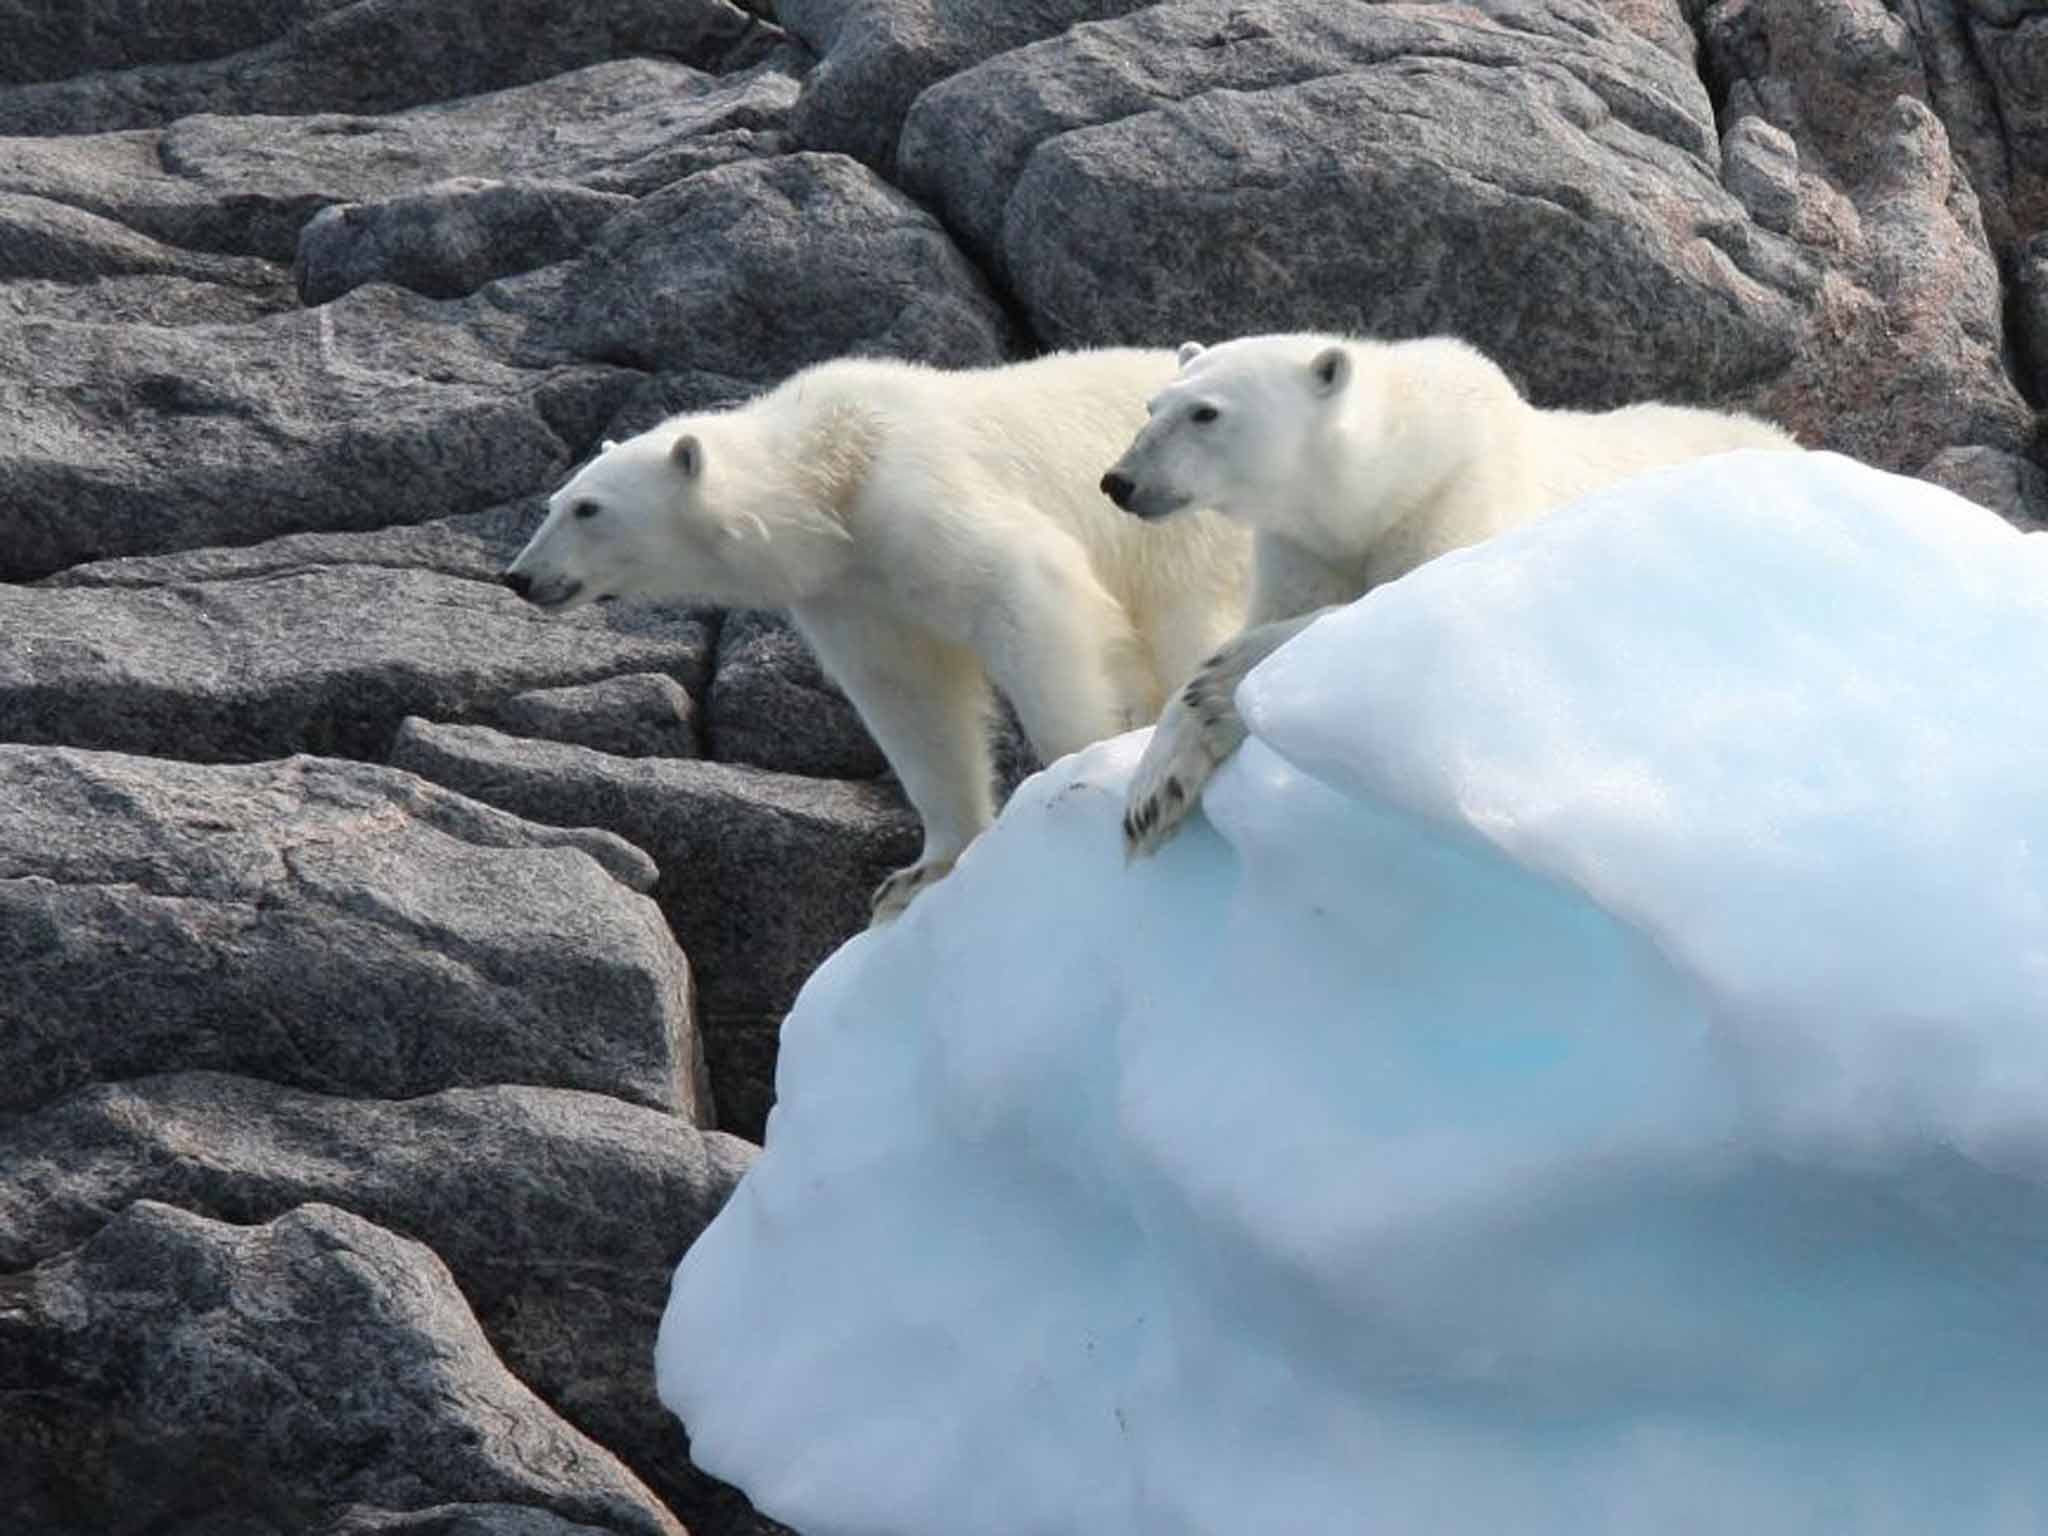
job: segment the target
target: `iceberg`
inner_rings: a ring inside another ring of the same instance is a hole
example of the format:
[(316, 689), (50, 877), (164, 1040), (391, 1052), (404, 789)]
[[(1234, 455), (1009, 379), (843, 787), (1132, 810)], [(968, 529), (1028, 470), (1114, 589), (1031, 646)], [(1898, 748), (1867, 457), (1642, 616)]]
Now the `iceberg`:
[(2048, 544), (1937, 488), (1818, 454), (1733, 454), (1640, 476), (1482, 546), (1446, 556), (1315, 624), (1246, 679), (1238, 698), (1252, 733), (1184, 832), (1155, 859), (1124, 865), (1117, 822), (1142, 733), (1099, 745), (1031, 778), (948, 880), (822, 966), (787, 1019), (766, 1152), (678, 1267), (656, 1350), (657, 1383), (703, 1465), (809, 1536), (1473, 1533), (2037, 1532), (2048, 1529)]

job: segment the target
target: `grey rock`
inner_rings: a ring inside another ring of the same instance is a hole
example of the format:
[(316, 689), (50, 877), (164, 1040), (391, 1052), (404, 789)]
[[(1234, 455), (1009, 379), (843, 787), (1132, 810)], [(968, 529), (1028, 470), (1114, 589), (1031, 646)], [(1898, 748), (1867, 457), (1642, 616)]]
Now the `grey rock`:
[[(551, 0), (304, 0), (238, 37), (229, 28), (236, 13), (251, 10), (251, 0), (228, 6), (140, 7), (169, 15), (145, 39), (169, 50), (131, 68), (91, 73), (90, 50), (70, 62), (79, 77), (0, 89), (0, 134), (74, 134), (158, 124), (201, 112), (258, 115), (320, 111), (378, 112), (473, 95), (544, 78), (626, 54), (664, 55), (707, 70), (730, 70), (755, 62), (782, 41), (780, 32), (723, 0), (587, 0), (571, 7)], [(119, 18), (98, 18), (98, 25), (125, 32), (137, 6), (88, 0), (85, 25), (95, 24), (91, 12), (119, 11)], [(71, 0), (44, 0), (33, 8), (45, 15)], [(180, 40), (172, 17), (199, 23)], [(51, 60), (64, 45), (60, 37), (43, 57)], [(238, 51), (207, 58), (224, 44)]]
[(687, 1536), (682, 1525), (609, 1453), (558, 1419), (496, 1359), (447, 1270), (430, 1250), (329, 1205), (308, 1204), (259, 1227), (236, 1227), (144, 1200), (115, 1216), (80, 1248), (0, 1282), (0, 1402), (5, 1402), (11, 1453), (0, 1458), (0, 1501), (19, 1528), (50, 1536), (136, 1536), (164, 1531), (238, 1533), (314, 1530), (358, 1505), (415, 1511), (457, 1502), (526, 1505), (616, 1536)]
[(1697, 36), (1689, 12), (1704, 4), (1706, 0), (1604, 0), (1602, 9), (1689, 68), (1695, 67), (1698, 53)]
[(2010, 293), (2011, 338), (2016, 344), (2018, 374), (2035, 401), (2048, 400), (2048, 233), (2032, 237), (2020, 250), (2015, 261)]
[(1991, 121), (2000, 131), (1997, 139), (1981, 138), (1983, 162), (2010, 168), (2004, 220), (2018, 237), (2041, 229), (2048, 221), (2048, 18), (2037, 6), (2010, 0), (1966, 0), (1968, 36), (1972, 51), (1988, 79), (1995, 110)]
[(10, 507), (9, 535), (0, 546), (0, 580), (25, 581), (89, 559), (256, 540), (307, 529), (364, 529), (483, 509), (556, 483), (631, 385), (631, 376), (607, 368), (517, 368), (507, 361), (524, 322), (478, 301), (438, 304), (391, 287), (361, 289), (327, 306), (240, 325), (179, 327), (0, 321), (0, 415), (12, 428), (0, 441), (0, 479)]
[(700, 371), (685, 371), (644, 375), (604, 429), (603, 437), (622, 441), (678, 413), (725, 409), (742, 403), (761, 391), (760, 382)]
[(1026, 779), (1043, 767), (1024, 732), (1021, 721), (1007, 699), (999, 699), (991, 733), (992, 761), (996, 806), (1001, 807)]
[(534, 610), (494, 583), (424, 571), (367, 565), (262, 567), (245, 574), (155, 586), (0, 588), (0, 733), (15, 741), (79, 746), (217, 762), (275, 758), (299, 751), (381, 761), (403, 717), (482, 718), (516, 693), (604, 680), (623, 672), (660, 672), (701, 691), (708, 668), (711, 629), (700, 616), (649, 606), (602, 605), (557, 619)]
[(387, 1098), (504, 1081), (589, 1089), (703, 1120), (688, 968), (654, 904), (643, 896), (656, 874), (646, 855), (606, 832), (537, 826), (385, 767), (312, 758), (225, 768), (60, 748), (0, 747), (0, 926), (0, 1113), (31, 1109), (85, 1084), (175, 1069), (228, 1070), (322, 1092)]
[(531, 820), (566, 826), (606, 828), (652, 855), (661, 871), (654, 893), (690, 960), (700, 999), (698, 1016), (722, 1127), (758, 1140), (774, 1080), (763, 1068), (762, 1032), (789, 1007), (801, 985), (830, 951), (866, 925), (871, 888), (887, 873), (913, 859), (922, 842), (917, 819), (892, 789), (878, 784), (805, 778), (707, 761), (616, 757), (556, 743), (517, 740), (487, 728), (406, 721), (392, 752), (394, 764)]
[(763, 383), (777, 381), (804, 364), (855, 352), (906, 356), (946, 366), (985, 364), (1003, 359), (1008, 324), (986, 285), (931, 216), (862, 166), (840, 155), (800, 154), (717, 167), (660, 190), (605, 227), (578, 268), (554, 322), (541, 330), (559, 352), (650, 370), (692, 370)]
[(35, 278), (0, 284), (0, 330), (21, 322), (60, 321), (115, 327), (162, 327), (245, 324), (296, 307), (288, 273), (281, 268), (260, 286), (173, 276), (112, 275), (87, 283)]
[[(265, 255), (274, 260), (289, 260), (290, 248), (273, 235), (261, 253), (251, 252), (250, 226), (272, 222), (272, 210), (263, 208), (252, 217), (242, 208), (224, 208), (205, 188), (166, 168), (160, 154), (164, 134), (146, 130), (71, 137), (0, 136), (0, 190), (67, 205), (122, 225), (169, 245), (192, 250)], [(300, 209), (292, 231), (312, 211)]]
[(853, 706), (822, 671), (813, 652), (786, 618), (763, 611), (736, 611), (724, 615), (708, 696), (705, 729), (709, 756), (721, 761), (816, 777), (851, 779), (873, 778), (887, 770), (887, 763)]
[(1936, 483), (2003, 516), (2025, 532), (2048, 531), (2048, 472), (2020, 455), (1977, 444), (1944, 449), (1916, 471), (1918, 477)]
[(247, 49), (276, 39), (309, 20), (352, 4), (354, 0), (205, 0), (201, 4), (136, 5), (130, 0), (8, 0), (0, 9), (0, 28), (10, 41), (6, 55), (0, 58), (0, 82), (15, 83), (54, 80), (88, 72), (117, 70), (142, 64), (191, 62)]
[(721, 1129), (754, 1142), (764, 1141), (769, 1113), (774, 1104), (780, 1028), (785, 1014), (781, 1011), (758, 1013), (737, 1011), (717, 1014), (715, 1026), (707, 1024), (705, 1035)]
[(58, 138), (0, 138), (0, 189), (66, 203), (180, 247), (253, 255), (290, 263), (303, 225), (327, 205), (398, 197), (429, 183), (464, 177), (562, 182), (613, 194), (640, 195), (700, 168), (778, 149), (797, 90), (794, 56), (780, 52), (746, 71), (724, 78), (667, 59), (619, 59), (532, 84), (386, 115), (193, 116), (165, 128)]
[[(823, 672), (814, 654), (788, 619), (767, 611), (747, 610), (724, 614), (709, 692), (705, 732), (709, 756), (721, 761), (822, 778), (863, 779), (887, 774), (890, 767), (852, 705)], [(1000, 699), (990, 725), (998, 805), (1039, 765), (1012, 707)]]
[(367, 282), (391, 282), (434, 298), (461, 297), (495, 278), (564, 260), (585, 245), (593, 233), (633, 200), (622, 194), (594, 192), (570, 184), (457, 178), (370, 203), (330, 205), (312, 218), (300, 232), (292, 278), (305, 304), (321, 304)]
[(397, 1103), (329, 1098), (241, 1078), (194, 1072), (94, 1087), (0, 1130), (0, 1271), (30, 1267), (89, 1239), (114, 1212), (142, 1199), (245, 1225), (269, 1221), (308, 1201), (334, 1205), (430, 1248), (448, 1267), (497, 1353), (559, 1415), (618, 1455), (695, 1530), (730, 1529), (742, 1501), (690, 1467), (675, 1421), (656, 1399), (649, 1362), (675, 1262), (722, 1206), (756, 1150), (733, 1136), (695, 1131), (674, 1117), (599, 1095), (523, 1086), (457, 1089)]
[(1836, 448), (1888, 469), (1909, 472), (1945, 446), (1967, 443), (2020, 452), (2032, 434), (2032, 414), (2004, 370), (2003, 293), (1977, 199), (1934, 110), (1923, 55), (1906, 20), (1875, 0), (1719, 0), (1704, 12), (1705, 65), (1725, 99), (1723, 115), (1734, 139), (1744, 118), (1758, 117), (1798, 147), (1798, 198), (1789, 223), (1793, 242), (1827, 278), (1804, 302), (1796, 356), (1743, 402), (1790, 426), (1808, 444)]
[(1917, 54), (1925, 100), (1943, 122), (1953, 152), (1975, 190), (1988, 237), (2002, 259), (2010, 256), (2017, 242), (2011, 207), (2014, 176), (2002, 109), (1971, 21), (1972, 0), (1906, 0), (1898, 9), (1897, 22), (1881, 20), (1866, 6), (1850, 10), (1851, 32), (1878, 33), (1903, 25), (1909, 50)]
[(587, 684), (522, 692), (498, 705), (487, 722), (511, 734), (569, 743), (620, 756), (697, 757), (696, 709), (689, 693), (671, 676), (655, 673), (631, 673)]
[(519, 498), (476, 512), (358, 532), (313, 532), (285, 535), (247, 545), (202, 547), (161, 554), (119, 557), (68, 567), (33, 583), (40, 588), (150, 588), (296, 574), (315, 567), (365, 567), (428, 572), (493, 584), (545, 515), (545, 494)]
[[(1898, 7), (1897, 23), (1906, 29), (1924, 75), (1924, 98), (1942, 120), (1955, 154), (1973, 186), (1992, 247), (2006, 262), (2048, 219), (2048, 18), (2024, 0), (1908, 0)], [(1849, 11), (1865, 33), (1884, 27), (1864, 6)]]
[(1791, 136), (1756, 115), (1739, 118), (1723, 137), (1723, 179), (1755, 222), (1779, 234), (1791, 234), (1796, 223), (1800, 199), (1798, 149)]
[(1095, 25), (993, 59), (926, 91), (910, 111), (901, 140), (902, 178), (1011, 289), (1040, 341), (1048, 345), (1212, 340), (1246, 332), (1316, 328), (1386, 335), (1458, 333), (1499, 357), (1542, 403), (1608, 404), (1649, 395), (1717, 399), (1785, 367), (1797, 347), (1801, 269), (1786, 243), (1752, 226), (1720, 182), (1714, 113), (1697, 76), (1679, 60), (1596, 7), (1567, 0), (1470, 8), (1394, 4), (1324, 8), (1230, 0), (1188, 0)]
[(893, 179), (898, 131), (913, 100), (928, 86), (996, 54), (1057, 34), (1073, 24), (1137, 10), (1147, 0), (947, 0), (776, 0), (777, 19), (821, 58), (808, 80), (794, 120), (799, 141), (808, 148), (846, 152)]
[(242, 322), (291, 309), (293, 301), (287, 276), (272, 262), (183, 250), (161, 243), (93, 213), (40, 197), (0, 192), (0, 324), (9, 319), (45, 319), (165, 325)]
[(602, 1536), (601, 1528), (566, 1519), (551, 1512), (501, 1503), (481, 1504), (471, 1503), (400, 1512), (365, 1506), (351, 1506), (320, 1531), (317, 1536)]

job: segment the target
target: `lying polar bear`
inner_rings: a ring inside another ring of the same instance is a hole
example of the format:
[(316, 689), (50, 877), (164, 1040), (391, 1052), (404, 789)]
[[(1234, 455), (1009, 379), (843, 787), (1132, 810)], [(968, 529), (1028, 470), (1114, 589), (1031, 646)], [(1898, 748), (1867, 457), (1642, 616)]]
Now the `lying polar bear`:
[(1444, 552), (1480, 541), (1611, 482), (1666, 463), (1741, 448), (1797, 450), (1796, 440), (1774, 425), (1743, 415), (1650, 402), (1598, 413), (1537, 409), (1481, 352), (1451, 337), (1385, 342), (1317, 334), (1282, 334), (1180, 348), (1178, 375), (1149, 402), (1149, 420), (1101, 481), (1101, 490), (1123, 510), (1149, 522), (1196, 508), (1216, 510), (1255, 535), (1248, 628), (1209, 658), (1167, 705), (1129, 787), (1123, 831), (1128, 854), (1149, 854), (1164, 843), (1196, 804), (1211, 774), (1245, 738), (1233, 694), (1246, 673), (1331, 605), (1347, 603)]

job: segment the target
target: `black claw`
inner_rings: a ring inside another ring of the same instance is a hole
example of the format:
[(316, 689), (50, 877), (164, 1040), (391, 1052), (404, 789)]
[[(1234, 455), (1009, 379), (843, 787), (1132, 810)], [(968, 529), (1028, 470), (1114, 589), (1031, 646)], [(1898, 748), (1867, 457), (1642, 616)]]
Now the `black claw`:
[(1184, 690), (1182, 698), (1185, 704), (1192, 709), (1200, 709), (1202, 699), (1198, 684), (1190, 683)]
[(1209, 670), (1221, 667), (1225, 660), (1225, 652), (1218, 651), (1205, 660), (1201, 665), (1203, 670)]
[(1185, 799), (1185, 790), (1177, 776), (1170, 776), (1164, 785), (1164, 793), (1167, 800), (1177, 803)]

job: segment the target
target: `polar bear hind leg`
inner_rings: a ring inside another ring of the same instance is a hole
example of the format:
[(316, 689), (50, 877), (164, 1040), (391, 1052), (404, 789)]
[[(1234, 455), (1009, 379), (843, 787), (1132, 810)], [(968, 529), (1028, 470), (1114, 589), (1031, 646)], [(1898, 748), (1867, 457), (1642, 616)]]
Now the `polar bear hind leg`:
[(1012, 703), (1036, 754), (1045, 763), (1141, 724), (1156, 713), (1163, 690), (1147, 650), (1124, 607), (1101, 585), (1079, 544), (1063, 541), (1036, 550), (1001, 569), (995, 593), (977, 624), (976, 648), (987, 661), (990, 677)]
[(869, 608), (808, 605), (796, 613), (797, 622), (827, 672), (848, 696), (893, 768), (924, 829), (924, 845), (917, 863), (892, 873), (876, 888), (871, 900), (871, 927), (896, 917), (921, 890), (948, 874), (965, 846), (992, 820), (992, 765), (986, 730), (990, 703), (985, 673), (973, 652), (915, 624)]

